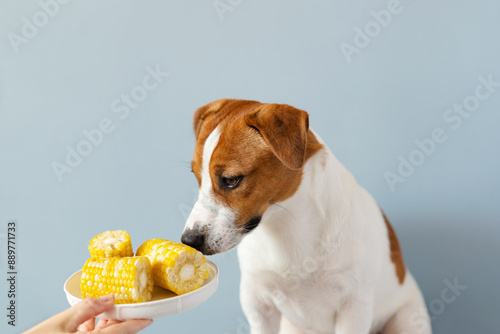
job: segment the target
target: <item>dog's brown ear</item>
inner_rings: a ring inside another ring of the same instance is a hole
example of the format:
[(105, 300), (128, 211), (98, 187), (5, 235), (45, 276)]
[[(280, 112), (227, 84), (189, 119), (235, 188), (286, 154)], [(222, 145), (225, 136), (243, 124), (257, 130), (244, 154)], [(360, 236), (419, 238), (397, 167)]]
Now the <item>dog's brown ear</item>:
[(197, 138), (197, 135), (198, 129), (204, 115), (207, 111), (209, 109), (209, 105), (208, 104), (201, 107), (197, 108), (194, 114), (193, 119), (193, 129), (196, 136)]
[(211, 114), (215, 113), (222, 108), (222, 106), (226, 104), (230, 99), (224, 98), (209, 103), (203, 106), (198, 108), (195, 112), (193, 118), (193, 129), (196, 137), (198, 137), (198, 131), (203, 120), (207, 118)]
[(271, 150), (282, 163), (289, 168), (295, 170), (300, 169), (304, 165), (307, 141), (307, 135), (309, 127), (308, 117), (308, 113), (290, 106), (282, 104), (264, 104), (256, 110), (247, 115), (245, 120), (247, 125), (257, 130), (261, 135)]

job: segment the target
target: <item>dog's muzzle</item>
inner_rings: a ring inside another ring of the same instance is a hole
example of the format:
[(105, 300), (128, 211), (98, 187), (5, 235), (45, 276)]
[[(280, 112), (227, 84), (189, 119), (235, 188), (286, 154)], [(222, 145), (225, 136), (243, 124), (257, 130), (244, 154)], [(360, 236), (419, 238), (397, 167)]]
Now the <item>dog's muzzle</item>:
[(181, 242), (189, 246), (194, 248), (203, 253), (203, 249), (205, 238), (203, 234), (199, 232), (194, 229), (190, 229), (183, 232), (181, 239)]

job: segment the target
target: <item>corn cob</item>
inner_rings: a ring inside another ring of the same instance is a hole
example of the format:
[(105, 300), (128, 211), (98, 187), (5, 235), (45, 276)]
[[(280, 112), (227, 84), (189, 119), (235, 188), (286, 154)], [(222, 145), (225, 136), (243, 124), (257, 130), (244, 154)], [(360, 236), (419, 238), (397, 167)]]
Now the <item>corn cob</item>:
[(154, 285), (170, 290), (179, 295), (198, 289), (209, 274), (209, 269), (206, 264), (206, 260), (202, 253), (193, 248), (183, 244), (161, 239), (153, 239), (147, 241), (140, 246), (136, 252), (136, 256), (147, 256), (151, 260)]
[(130, 235), (126, 231), (120, 230), (113, 231), (107, 231), (100, 234), (96, 236), (91, 240), (88, 248), (92, 258), (115, 257), (129, 257), (133, 256), (133, 252), (131, 240)]
[(83, 298), (104, 296), (113, 293), (115, 297), (115, 304), (128, 303), (138, 303), (151, 300), (153, 289), (153, 281), (151, 271), (151, 265), (148, 258), (142, 256), (140, 257), (114, 257), (95, 259), (97, 258), (91, 258), (87, 260), (82, 270), (80, 286)]

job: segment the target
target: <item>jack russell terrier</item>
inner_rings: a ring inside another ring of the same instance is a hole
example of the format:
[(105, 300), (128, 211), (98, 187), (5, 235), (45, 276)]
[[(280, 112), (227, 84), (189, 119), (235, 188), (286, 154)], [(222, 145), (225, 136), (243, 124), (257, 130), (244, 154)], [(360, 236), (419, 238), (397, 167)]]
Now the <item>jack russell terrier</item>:
[(199, 108), (194, 115), (194, 129), (196, 140), (192, 169), (199, 183), (199, 196), (187, 221), (181, 241), (208, 255), (224, 252), (238, 245), (238, 254), (241, 270), (241, 304), (253, 334), (366, 334), (371, 333), (398, 334), (428, 334), (432, 332), (424, 300), (416, 282), (405, 266), (397, 237), (387, 218), (369, 193), (357, 184), (353, 176), (334, 156), (317, 134), (309, 129), (307, 112), (282, 104), (264, 104), (256, 101), (221, 99)]

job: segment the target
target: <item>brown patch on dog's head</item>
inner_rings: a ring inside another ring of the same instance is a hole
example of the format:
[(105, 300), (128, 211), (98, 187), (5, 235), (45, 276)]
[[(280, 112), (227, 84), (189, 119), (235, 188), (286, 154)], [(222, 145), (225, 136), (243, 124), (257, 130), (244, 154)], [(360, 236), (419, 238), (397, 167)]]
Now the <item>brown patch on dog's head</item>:
[(198, 181), (201, 186), (201, 167), (203, 150), (205, 142), (208, 137), (215, 129), (219, 125), (224, 126), (220, 123), (230, 123), (232, 119), (236, 114), (243, 113), (251, 108), (260, 102), (247, 100), (234, 100), (225, 98), (214, 101), (199, 108), (195, 111), (193, 119), (193, 128), (196, 139), (196, 143), (191, 167), (198, 180)]
[(222, 99), (208, 104), (198, 109), (195, 113), (193, 124), (196, 137), (195, 151), (192, 163), (192, 167), (201, 188), (203, 156), (205, 141), (216, 128), (220, 133), (218, 142), (210, 157), (209, 170), (211, 185), (211, 201), (235, 213), (231, 228), (242, 235), (254, 229), (269, 206), (293, 196), (301, 183), (303, 167), (307, 159), (323, 147), (309, 130), (308, 115), (305, 111), (287, 105), (277, 104), (265, 104), (254, 101)]
[(246, 125), (254, 129), (259, 133), (274, 155), (288, 168), (294, 170), (298, 170), (304, 166), (307, 141), (307, 134), (309, 130), (309, 124), (308, 115), (305, 111), (294, 108), (288, 105), (272, 104), (264, 104), (260, 108), (245, 116)]

